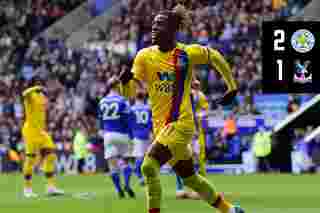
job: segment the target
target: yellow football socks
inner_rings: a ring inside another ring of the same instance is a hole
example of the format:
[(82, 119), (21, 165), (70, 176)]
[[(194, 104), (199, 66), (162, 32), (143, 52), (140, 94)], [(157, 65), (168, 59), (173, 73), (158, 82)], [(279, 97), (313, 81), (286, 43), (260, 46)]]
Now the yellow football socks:
[[(201, 198), (208, 202), (209, 204), (218, 209), (223, 213), (229, 213), (229, 210), (234, 206), (222, 198), (222, 196), (215, 192), (214, 187), (210, 184), (206, 178), (200, 175), (195, 174), (189, 177), (183, 179), (186, 186), (190, 187), (192, 189), (199, 194)], [(217, 201), (213, 204), (212, 205), (212, 201)]]
[(31, 180), (32, 176), (30, 175), (25, 175), (24, 178), (24, 188), (28, 189), (32, 188), (32, 178)]
[(55, 162), (57, 157), (56, 156), (54, 153), (49, 153), (45, 158), (43, 162), (43, 170), (46, 176), (48, 184), (48, 187), (54, 187), (55, 185), (54, 173), (55, 167)]
[(33, 167), (36, 162), (36, 158), (32, 156), (26, 156), (23, 167), (24, 181), (24, 187), (27, 188), (31, 188), (32, 186), (32, 179)]
[(151, 212), (160, 212), (161, 194), (161, 190), (160, 179), (159, 174), (160, 176), (160, 168), (159, 163), (155, 160), (147, 156), (146, 156), (141, 167), (142, 173), (145, 179), (146, 186), (147, 202), (147, 207), (150, 213)]
[(53, 175), (49, 175), (48, 177), (47, 175), (47, 181), (48, 187), (55, 187), (55, 179)]
[(216, 200), (212, 206), (220, 210), (221, 213), (229, 213), (231, 208), (234, 206), (229, 202), (224, 199), (222, 195), (218, 194), (216, 196)]
[(57, 154), (51, 153), (49, 154), (45, 157), (45, 158), (43, 162), (43, 167), (42, 167), (44, 172), (47, 173), (53, 173), (55, 169), (55, 163), (57, 158), (56, 155)]

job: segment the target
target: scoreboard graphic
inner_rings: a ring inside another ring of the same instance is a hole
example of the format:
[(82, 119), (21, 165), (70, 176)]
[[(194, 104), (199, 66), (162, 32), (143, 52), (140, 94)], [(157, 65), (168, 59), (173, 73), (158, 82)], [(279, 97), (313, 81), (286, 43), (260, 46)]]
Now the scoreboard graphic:
[(320, 63), (320, 22), (286, 22), (264, 22), (263, 25), (262, 49), (263, 77), (262, 84), (264, 93), (320, 93), (320, 71), (318, 70)]

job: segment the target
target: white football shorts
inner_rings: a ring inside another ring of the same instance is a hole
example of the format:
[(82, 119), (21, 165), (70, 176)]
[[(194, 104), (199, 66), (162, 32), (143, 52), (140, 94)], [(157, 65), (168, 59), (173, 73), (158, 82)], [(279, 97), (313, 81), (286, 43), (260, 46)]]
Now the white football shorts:
[(136, 158), (140, 158), (144, 157), (145, 152), (146, 152), (148, 147), (150, 143), (148, 140), (143, 140), (135, 138), (134, 137), (133, 144), (133, 148), (131, 156)]
[(129, 157), (130, 155), (130, 139), (128, 135), (129, 134), (125, 134), (116, 132), (107, 132), (105, 133), (104, 134), (104, 147), (105, 151), (104, 155), (105, 159), (107, 159), (115, 157)]

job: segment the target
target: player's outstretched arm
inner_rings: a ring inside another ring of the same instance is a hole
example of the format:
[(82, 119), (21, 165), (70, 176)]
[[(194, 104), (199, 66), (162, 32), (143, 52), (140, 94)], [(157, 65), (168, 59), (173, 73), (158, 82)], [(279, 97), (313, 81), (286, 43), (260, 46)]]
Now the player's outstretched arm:
[(227, 90), (223, 97), (219, 100), (217, 100), (217, 104), (220, 104), (225, 105), (230, 103), (236, 95), (238, 90), (237, 84), (236, 81), (233, 76), (232, 73), (231, 69), (228, 63), (222, 55), (217, 50), (199, 45), (190, 45), (189, 48), (189, 52), (191, 55), (193, 62), (194, 66), (196, 64), (206, 64), (210, 65), (213, 69), (220, 73), (226, 84), (228, 89)]
[(209, 48), (208, 47), (209, 61), (209, 65), (217, 71), (218, 71), (223, 78), (227, 86), (227, 91), (224, 95), (219, 104), (225, 105), (231, 103), (234, 98), (237, 94), (238, 90), (237, 84), (235, 78), (233, 77), (231, 69), (228, 63), (222, 55), (216, 50)]
[(221, 74), (226, 84), (227, 84), (228, 90), (229, 91), (237, 90), (237, 85), (235, 80), (233, 77), (231, 69), (228, 63), (222, 55), (222, 54), (217, 51), (217, 50), (210, 48), (206, 48), (208, 49), (209, 59), (209, 65), (216, 70)]

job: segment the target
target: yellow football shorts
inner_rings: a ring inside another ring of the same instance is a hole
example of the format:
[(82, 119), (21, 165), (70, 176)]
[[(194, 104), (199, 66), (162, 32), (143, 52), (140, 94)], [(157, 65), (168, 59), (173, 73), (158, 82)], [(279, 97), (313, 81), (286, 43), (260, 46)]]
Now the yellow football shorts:
[(168, 163), (172, 166), (173, 166), (180, 160), (188, 160), (193, 157), (192, 156), (192, 152), (191, 147), (190, 145), (192, 141), (193, 133), (187, 133), (181, 130), (176, 128), (176, 123), (174, 122), (169, 124), (168, 124), (163, 130), (159, 132), (155, 139), (155, 143), (159, 143), (168, 147), (173, 157)]
[(45, 149), (56, 149), (56, 146), (53, 141), (51, 136), (50, 136), (48, 132), (44, 131), (40, 132), (37, 130), (31, 128), (25, 127), (23, 127), (22, 131), (22, 135), (24, 140), (25, 146), (25, 153), (33, 155), (34, 154), (39, 154), (40, 150)]

